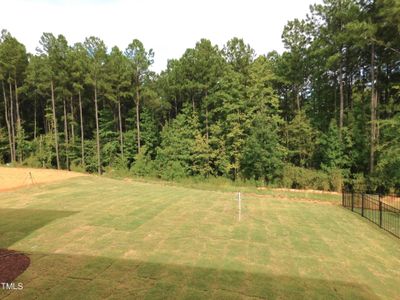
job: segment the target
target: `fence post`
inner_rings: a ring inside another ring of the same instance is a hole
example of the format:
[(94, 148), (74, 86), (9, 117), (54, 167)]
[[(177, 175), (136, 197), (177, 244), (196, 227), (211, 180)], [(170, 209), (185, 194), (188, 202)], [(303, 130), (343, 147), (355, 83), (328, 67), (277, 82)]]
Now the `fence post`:
[(364, 192), (361, 197), (361, 201), (362, 199), (361, 204), (361, 214), (364, 218)]
[(382, 227), (382, 216), (383, 218), (382, 209), (382, 203), (380, 197), (380, 195), (378, 195), (379, 204), (380, 218), (379, 222), (379, 226)]
[(351, 210), (354, 211), (354, 192), (352, 192), (351, 199)]

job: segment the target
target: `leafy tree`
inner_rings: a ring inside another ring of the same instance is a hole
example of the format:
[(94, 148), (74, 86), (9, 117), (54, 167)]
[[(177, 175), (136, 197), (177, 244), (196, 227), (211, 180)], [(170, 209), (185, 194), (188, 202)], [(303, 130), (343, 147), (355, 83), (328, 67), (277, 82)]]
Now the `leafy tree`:
[(279, 102), (272, 87), (272, 83), (274, 76), (270, 63), (266, 57), (260, 55), (250, 67), (248, 97), (249, 95), (249, 103), (251, 107), (248, 114), (247, 120), (251, 120), (249, 127), (250, 135), (246, 140), (241, 161), (242, 169), (245, 177), (249, 178), (253, 178), (257, 180), (261, 179), (267, 182), (271, 182), (280, 175), (283, 167), (286, 151), (279, 140), (279, 128), (283, 121), (279, 114)]
[(223, 55), (226, 60), (232, 67), (234, 71), (242, 75), (243, 82), (246, 86), (246, 82), (248, 79), (250, 66), (255, 58), (255, 51), (251, 48), (249, 44), (245, 44), (243, 40), (236, 37), (228, 41), (224, 47), (222, 51)]
[(196, 115), (188, 109), (188, 105), (184, 109), (171, 124), (167, 124), (163, 129), (161, 133), (161, 145), (157, 149), (157, 164), (161, 173), (161, 177), (169, 179), (174, 179), (190, 175), (192, 162), (193, 161), (192, 156), (195, 140), (195, 133), (198, 127), (198, 119)]
[(318, 148), (320, 152), (321, 157), (320, 158), (321, 165), (321, 169), (328, 171), (332, 169), (340, 169), (344, 167), (346, 159), (343, 147), (343, 143), (341, 142), (341, 138), (339, 128), (337, 127), (336, 120), (332, 119), (331, 123), (329, 127), (328, 132), (321, 135), (318, 142)]
[(241, 162), (241, 168), (245, 177), (257, 180), (261, 179), (269, 184), (282, 175), (282, 173), (286, 151), (284, 147), (280, 144), (277, 124), (275, 124), (269, 119), (259, 113), (255, 120), (251, 135), (247, 139), (243, 151), (243, 156)]
[(399, 133), (400, 123), (400, 112), (394, 118), (387, 120), (381, 122), (383, 139), (384, 143), (381, 143), (378, 149), (379, 157), (375, 176), (377, 183), (387, 191), (400, 191), (400, 137)]
[(222, 146), (225, 151), (224, 158), (220, 160), (218, 164), (220, 167), (224, 166), (223, 173), (233, 179), (235, 179), (239, 176), (240, 168), (240, 161), (243, 147), (246, 136), (246, 125), (247, 127), (246, 118), (247, 112), (245, 99), (246, 95), (246, 91), (245, 87), (240, 81), (240, 76), (230, 68), (227, 68), (215, 88), (213, 95), (208, 96), (215, 107), (211, 116), (213, 124), (212, 130), (219, 135), (211, 138), (222, 139), (224, 144), (213, 142), (214, 150), (218, 154), (218, 148)]
[(147, 108), (144, 108), (142, 113), (141, 116), (141, 122), (142, 126), (141, 133), (142, 133), (141, 138), (144, 146), (145, 144), (146, 146), (146, 152), (153, 158), (155, 157), (156, 153), (155, 149), (159, 144), (159, 137), (157, 125), (155, 118), (151, 111)]
[(294, 165), (302, 167), (310, 167), (312, 164), (312, 159), (315, 149), (315, 143), (316, 133), (309, 120), (303, 111), (299, 111), (295, 117), (287, 126), (285, 134), (286, 134), (286, 142), (287, 144), (289, 161), (293, 163)]

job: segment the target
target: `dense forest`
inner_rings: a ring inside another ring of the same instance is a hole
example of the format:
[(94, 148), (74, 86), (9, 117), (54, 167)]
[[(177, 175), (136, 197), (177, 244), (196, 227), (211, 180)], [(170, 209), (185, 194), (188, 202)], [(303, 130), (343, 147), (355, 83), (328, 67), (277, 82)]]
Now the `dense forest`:
[(170, 180), (192, 177), (208, 179), (216, 177), (284, 187), (340, 190), (343, 185), (387, 193), (400, 190), (400, 0), (326, 0), (321, 4), (310, 6), (310, 13), (302, 20), (296, 19), (288, 22), (281, 37), (286, 49), (282, 54), (274, 51), (260, 56), (240, 38), (232, 38), (221, 48), (204, 38), (185, 51), (181, 58), (169, 60), (166, 69), (158, 74), (150, 70), (155, 54), (135, 38), (124, 51), (116, 47), (109, 49), (99, 37), (87, 37), (84, 42), (70, 45), (63, 35), (43, 34), (35, 54), (27, 53), (25, 46), (4, 29), (0, 39), (0, 139), (0, 162), (48, 168), (68, 169), (102, 173), (120, 169), (135, 175), (155, 177)]

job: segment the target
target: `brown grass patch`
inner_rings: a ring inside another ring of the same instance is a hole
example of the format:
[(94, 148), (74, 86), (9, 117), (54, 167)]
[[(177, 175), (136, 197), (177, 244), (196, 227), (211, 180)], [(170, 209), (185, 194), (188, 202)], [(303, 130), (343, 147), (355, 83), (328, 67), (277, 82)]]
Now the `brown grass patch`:
[(88, 176), (85, 174), (69, 171), (59, 170), (45, 169), (23, 168), (0, 167), (0, 192), (6, 191), (29, 186), (36, 184), (46, 183), (64, 180), (71, 178), (82, 176)]

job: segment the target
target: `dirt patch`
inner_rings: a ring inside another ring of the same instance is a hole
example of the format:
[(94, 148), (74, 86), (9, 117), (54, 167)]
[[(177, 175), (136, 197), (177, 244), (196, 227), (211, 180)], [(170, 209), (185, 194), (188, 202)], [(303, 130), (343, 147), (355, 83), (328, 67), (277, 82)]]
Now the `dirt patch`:
[(23, 168), (0, 167), (0, 192), (7, 191), (15, 189), (29, 186), (37, 184), (53, 182), (81, 176), (88, 176), (88, 175), (80, 173), (68, 171), (58, 170), (45, 169)]
[(12, 282), (29, 267), (30, 263), (30, 258), (22, 253), (11, 250), (5, 249), (0, 249), (0, 283), (10, 283)]

